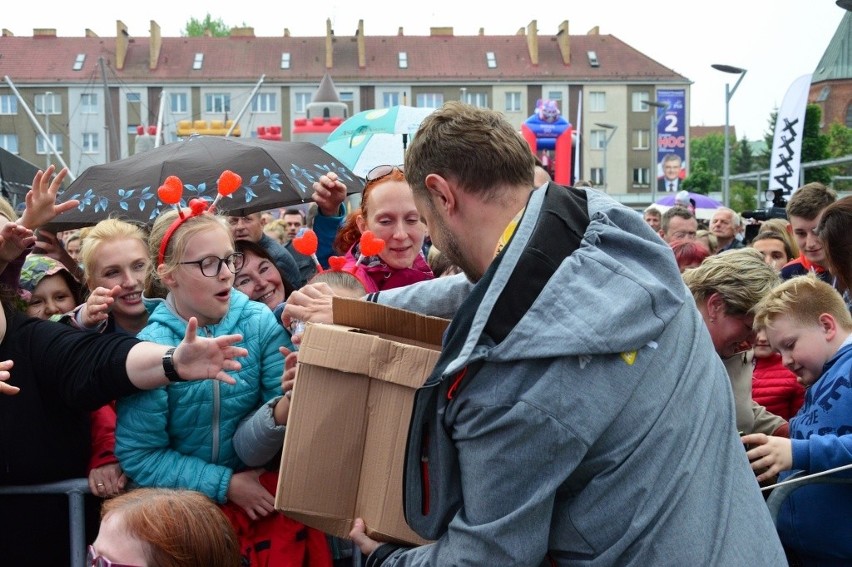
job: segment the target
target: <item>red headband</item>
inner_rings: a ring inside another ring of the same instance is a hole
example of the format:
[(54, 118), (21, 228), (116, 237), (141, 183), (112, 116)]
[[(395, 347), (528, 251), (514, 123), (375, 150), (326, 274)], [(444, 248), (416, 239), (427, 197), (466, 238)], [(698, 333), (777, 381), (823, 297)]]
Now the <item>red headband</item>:
[[(207, 201), (201, 198), (192, 199), (189, 203), (189, 211), (185, 212), (177, 205), (178, 216), (168, 228), (161, 242), (158, 253), (158, 264), (162, 264), (169, 241), (179, 226), (188, 219), (209, 212), (213, 213), (220, 199), (234, 192), (241, 184), (241, 176), (231, 171), (225, 170), (218, 179), (218, 194), (214, 201), (208, 206)], [(158, 197), (162, 203), (176, 205), (180, 202), (184, 183), (176, 176), (169, 176), (158, 189)]]

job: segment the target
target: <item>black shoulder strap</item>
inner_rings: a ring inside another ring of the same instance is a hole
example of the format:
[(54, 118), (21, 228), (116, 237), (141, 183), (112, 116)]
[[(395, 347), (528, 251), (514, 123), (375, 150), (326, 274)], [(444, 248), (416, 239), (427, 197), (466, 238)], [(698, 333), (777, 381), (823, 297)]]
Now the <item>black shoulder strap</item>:
[(573, 188), (568, 188), (550, 183), (547, 188), (542, 209), (530, 240), (522, 254), (506, 286), (497, 300), (485, 328), (485, 332), (496, 344), (501, 342), (517, 324), (531, 306), (562, 261), (578, 249), (590, 222), (586, 194)]

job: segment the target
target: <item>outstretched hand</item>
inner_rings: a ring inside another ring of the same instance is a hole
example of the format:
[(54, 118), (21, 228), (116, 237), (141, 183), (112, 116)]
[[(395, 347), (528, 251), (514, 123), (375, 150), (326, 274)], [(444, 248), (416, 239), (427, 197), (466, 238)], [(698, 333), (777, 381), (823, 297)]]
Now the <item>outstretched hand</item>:
[(122, 289), (120, 285), (116, 285), (111, 289), (102, 287), (98, 287), (92, 291), (82, 308), (81, 319), (83, 326), (87, 328), (92, 328), (107, 320), (110, 309), (115, 300), (115, 296), (119, 294)]
[(11, 395), (17, 394), (20, 390), (19, 388), (5, 383), (11, 376), (9, 372), (13, 365), (13, 360), (7, 360), (0, 362), (0, 394)]
[(32, 230), (13, 222), (9, 222), (0, 229), (0, 261), (4, 261), (10, 263), (16, 259), (28, 248), (34, 244), (35, 240)]
[(332, 299), (334, 295), (332, 288), (327, 284), (323, 282), (315, 284), (309, 284), (293, 292), (288, 298), (282, 314), (282, 318), (285, 328), (289, 328), (292, 320), (316, 323), (333, 323)]
[(340, 206), (345, 199), (347, 190), (346, 185), (339, 181), (338, 175), (332, 171), (320, 177), (318, 181), (312, 184), (313, 193), (312, 198), (317, 204), (320, 212), (325, 216), (338, 216)]
[(38, 171), (33, 180), (32, 188), (26, 194), (26, 207), (22, 217), (16, 222), (30, 229), (34, 230), (53, 220), (57, 216), (79, 205), (79, 201), (75, 199), (69, 200), (60, 204), (56, 204), (56, 196), (61, 185), (68, 172), (67, 168), (63, 168), (54, 178), (55, 165), (51, 165), (44, 171)]
[(181, 377), (188, 380), (203, 379), (216, 379), (229, 384), (235, 384), (236, 380), (226, 372), (240, 370), (241, 364), (235, 358), (248, 356), (248, 351), (244, 348), (233, 346), (243, 339), (242, 335), (234, 334), (210, 338), (196, 336), (198, 324), (196, 317), (191, 317), (188, 323), (183, 341), (179, 344), (174, 353), (173, 358), (176, 370)]

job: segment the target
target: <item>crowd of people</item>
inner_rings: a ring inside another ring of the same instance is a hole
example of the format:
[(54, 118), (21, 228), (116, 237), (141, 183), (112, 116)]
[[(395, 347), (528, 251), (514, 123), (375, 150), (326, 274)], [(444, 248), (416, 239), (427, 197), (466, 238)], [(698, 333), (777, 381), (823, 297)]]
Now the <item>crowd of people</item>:
[[(798, 470), (816, 474), (852, 462), (852, 323), (848, 285), (852, 280), (852, 201), (815, 182), (797, 189), (787, 205), (788, 218), (764, 222), (749, 243), (739, 214), (722, 206), (704, 227), (688, 202), (662, 212), (652, 206), (640, 215), (590, 187), (564, 187), (550, 182), (521, 137), (500, 114), (451, 101), (425, 119), (406, 152), (405, 164), (379, 165), (368, 173), (358, 207), (346, 207), (346, 188), (331, 171), (313, 185), (313, 206), (230, 216), (201, 207), (165, 211), (148, 227), (111, 217), (77, 231), (54, 235), (42, 228), (77, 202), (54, 202), (66, 172), (50, 168), (36, 175), (22, 218), (0, 201), (0, 277), (3, 283), (0, 341), (0, 485), (36, 484), (77, 477), (89, 478), (89, 565), (352, 565), (355, 545), (368, 565), (790, 564), (841, 565), (851, 562), (852, 484), (814, 484), (799, 489), (783, 506), (775, 524), (761, 492)], [(439, 361), (415, 398), (405, 452), (405, 520), (431, 544), (415, 547), (372, 540), (362, 519), (356, 519), (349, 540), (329, 536), (275, 511), (274, 498), (304, 322), (332, 322), (332, 297), (343, 295), (450, 319)], [(68, 564), (67, 511), (58, 496), (0, 496), (0, 557), (26, 565), (40, 541), (44, 564)], [(302, 254), (293, 244), (309, 228), (317, 237), (316, 255)], [(383, 242), (369, 247), (366, 234)]]

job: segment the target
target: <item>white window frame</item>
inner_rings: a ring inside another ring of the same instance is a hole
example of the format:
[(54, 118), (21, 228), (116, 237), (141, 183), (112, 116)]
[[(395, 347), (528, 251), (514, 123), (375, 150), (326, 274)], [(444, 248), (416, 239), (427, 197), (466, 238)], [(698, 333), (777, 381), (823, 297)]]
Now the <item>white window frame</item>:
[(497, 62), (495, 53), (492, 51), (488, 51), (486, 54), (486, 64), (489, 69), (493, 69), (497, 68)]
[(223, 114), (231, 111), (231, 104), (230, 106), (231, 98), (230, 93), (205, 93), (205, 113), (212, 114)]
[(180, 115), (189, 113), (188, 102), (188, 95), (184, 92), (171, 92), (169, 95), (169, 109), (172, 114)]
[(286, 70), (290, 69), (291, 63), (291, 52), (282, 52), (281, 59), (280, 67), (282, 70)]
[[(561, 103), (563, 96), (563, 92), (558, 90), (554, 91), (548, 91), (548, 95), (546, 99), (555, 101)], [(560, 105), (560, 111), (562, 110), (561, 108), (561, 104)]]
[(419, 93), (416, 98), (416, 106), (426, 108), (440, 108), (444, 103), (443, 93)]
[(400, 105), (403, 95), (402, 91), (384, 91), (382, 94), (382, 108), (388, 108)]
[(401, 51), (398, 55), (398, 64), (400, 69), (407, 69), (408, 67), (408, 57), (407, 52)]
[(646, 129), (639, 128), (633, 130), (633, 137), (632, 141), (634, 150), (650, 150), (650, 137), (651, 135), (650, 130)]
[(649, 186), (649, 168), (646, 167), (642, 168), (633, 168), (633, 186)]
[(0, 134), (0, 147), (13, 154), (19, 154), (19, 147), (18, 136), (15, 134)]
[(518, 91), (511, 91), (505, 93), (505, 112), (520, 112), (521, 110), (522, 92)]
[(490, 108), (488, 102), (488, 94), (480, 92), (465, 92), (464, 98), (464, 102), (468, 104), (479, 108), (483, 108), (487, 109)]
[(99, 110), (98, 103), (98, 98), (97, 93), (82, 93), (80, 99), (81, 109), (81, 113), (86, 114), (97, 114)]
[(605, 129), (591, 129), (589, 137), (589, 149), (594, 150), (603, 150), (606, 145), (606, 141), (608, 134), (609, 130)]
[(590, 91), (589, 94), (589, 112), (606, 112), (606, 92), (600, 91)]
[(0, 115), (17, 115), (18, 100), (15, 95), (10, 94), (8, 95), (0, 95)]
[(72, 68), (75, 71), (79, 71), (83, 68), (84, 62), (85, 64), (86, 55), (81, 53), (76, 56), (75, 61)]
[(294, 100), (294, 113), (303, 115), (307, 113), (307, 105), (311, 103), (313, 95), (313, 92), (296, 92), (293, 94)]
[(126, 103), (141, 103), (142, 101), (141, 93), (137, 92), (128, 92), (126, 95)]
[(605, 183), (603, 167), (591, 167), (590, 170), (590, 181), (596, 186), (603, 186)]
[(647, 113), (651, 108), (655, 108), (645, 103), (650, 102), (650, 95), (649, 91), (634, 91), (631, 96), (631, 108), (633, 112), (640, 112)]
[[(39, 135), (36, 139), (36, 153), (40, 155), (47, 155), (49, 150), (43, 136)], [(58, 154), (62, 154), (63, 152), (62, 141), (63, 139), (61, 134), (51, 133), (50, 136), (51, 141)]]
[[(50, 114), (51, 115), (57, 115), (61, 114), (61, 96), (55, 93), (47, 94), (35, 94), (34, 105), (34, 110), (35, 114), (40, 115)], [(45, 108), (46, 105), (50, 108)]]
[(97, 154), (100, 152), (99, 145), (99, 134), (95, 132), (84, 132), (82, 135), (82, 152), (85, 154)]
[(194, 57), (194, 59), (192, 69), (195, 70), (201, 70), (203, 65), (204, 55), (203, 53), (196, 53)]
[(251, 104), (251, 113), (273, 113), (277, 112), (277, 97), (275, 93), (269, 92), (264, 93), (260, 92), (254, 95)]

